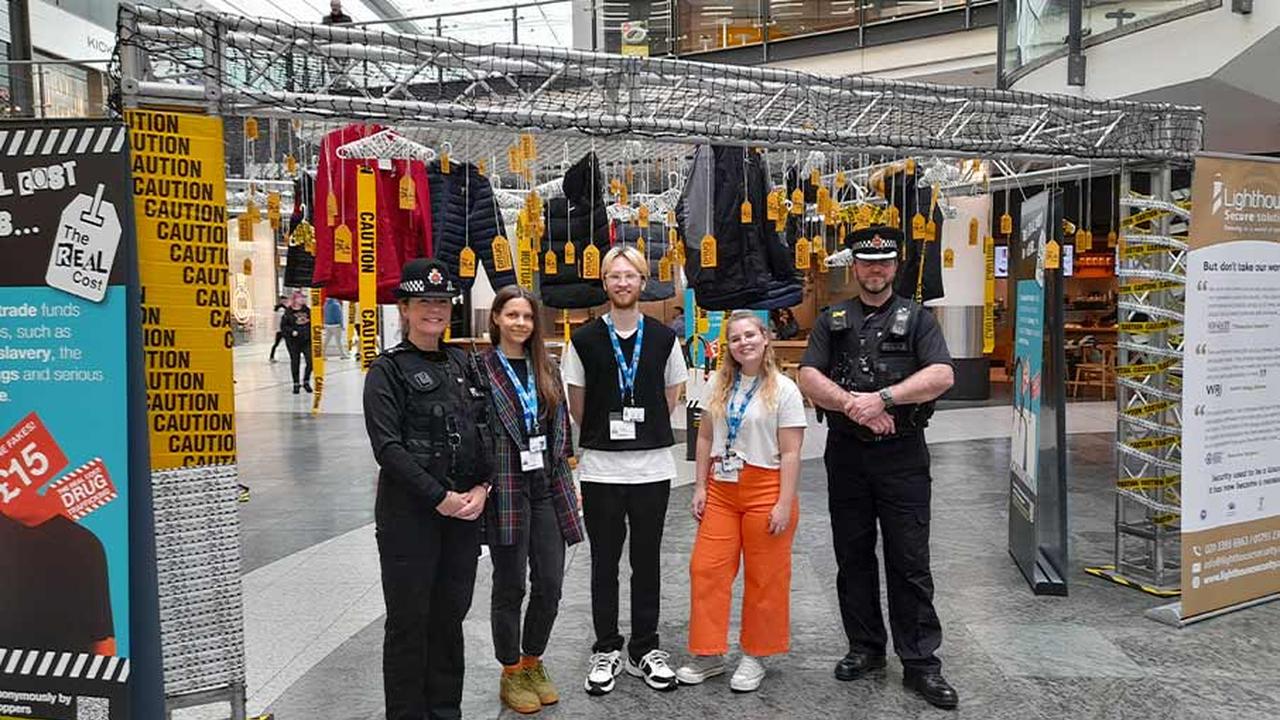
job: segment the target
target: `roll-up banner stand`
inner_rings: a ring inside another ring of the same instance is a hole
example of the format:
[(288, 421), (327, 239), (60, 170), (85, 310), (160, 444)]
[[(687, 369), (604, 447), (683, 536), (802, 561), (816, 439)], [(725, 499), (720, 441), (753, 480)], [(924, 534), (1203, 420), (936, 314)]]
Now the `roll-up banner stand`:
[(161, 706), (158, 621), (150, 514), (150, 492), (142, 390), (134, 225), (126, 128), (116, 121), (46, 121), (0, 125), (0, 395), (0, 716), (62, 720), (150, 718)]
[(1024, 201), (1009, 263), (1015, 322), (1013, 429), (1011, 435), (1009, 517), (1009, 552), (1035, 594), (1066, 595), (1067, 541), (1065, 434), (1065, 366), (1063, 328), (1063, 285), (1060, 254), (1062, 214), (1061, 191), (1047, 190)]
[(1181, 602), (1152, 612), (1156, 619), (1183, 624), (1280, 597), (1280, 393), (1280, 236), (1280, 161), (1204, 153), (1195, 162), (1186, 289), (1183, 382)]

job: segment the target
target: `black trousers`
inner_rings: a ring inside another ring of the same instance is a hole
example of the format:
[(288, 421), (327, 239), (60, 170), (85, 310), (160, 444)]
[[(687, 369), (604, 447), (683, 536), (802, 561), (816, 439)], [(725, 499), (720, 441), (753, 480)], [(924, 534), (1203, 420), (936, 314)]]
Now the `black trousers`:
[(283, 331), (277, 330), (272, 347), (269, 353), (269, 359), (274, 360), (276, 351), (279, 345), (284, 339)]
[(942, 662), (934, 655), (942, 640), (941, 626), (933, 605), (934, 585), (929, 565), (930, 481), (927, 449), (922, 435), (880, 443), (863, 443), (851, 437), (833, 434), (829, 438), (824, 457), (828, 476), (829, 503), (838, 571), (837, 589), (842, 619), (851, 650), (882, 655), (886, 652), (886, 636), (880, 602), (879, 571), (876, 553), (877, 523), (882, 534), (890, 625), (894, 649), (906, 669), (923, 670), (940, 668)]
[(387, 609), (383, 655), (384, 688), (387, 720), (440, 720), (460, 718), (465, 663), (462, 623), (471, 606), (479, 549), (479, 523), (446, 518), (431, 510), (403, 510), (393, 513), (379, 511), (377, 529), (382, 585)]
[(299, 384), (299, 373), (301, 362), (305, 358), (305, 373), (302, 378), (305, 383), (311, 379), (313, 359), (311, 353), (309, 335), (300, 335), (296, 337), (290, 336), (285, 340), (290, 359), (290, 368), (292, 380), (295, 386)]
[(626, 647), (632, 662), (638, 662), (646, 653), (659, 647), (658, 622), (660, 612), (661, 544), (671, 483), (667, 480), (653, 483), (635, 484), (582, 483), (582, 490), (585, 526), (591, 545), (591, 580), (593, 621), (596, 637), (592, 652), (610, 652), (623, 649), (624, 639), (618, 628), (619, 603), (618, 572), (624, 543), (630, 526), (631, 602), (631, 639)]
[[(520, 510), (523, 530), (517, 536), (515, 544), (507, 546), (490, 545), (493, 568), (493, 583), (491, 601), (491, 626), (496, 658), (502, 665), (515, 665), (520, 659), (520, 654), (538, 658), (545, 652), (550, 634), (558, 613), (564, 575), (565, 544), (550, 494), (544, 492), (540, 498), (531, 498), (523, 494)], [(521, 633), (521, 613), (526, 587), (526, 567), (529, 572), (529, 602)]]

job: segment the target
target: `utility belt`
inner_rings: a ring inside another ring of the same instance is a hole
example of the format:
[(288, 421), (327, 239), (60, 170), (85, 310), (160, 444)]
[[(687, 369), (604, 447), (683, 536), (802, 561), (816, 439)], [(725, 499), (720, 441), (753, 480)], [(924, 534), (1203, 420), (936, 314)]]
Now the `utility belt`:
[[(447, 490), (458, 492), (465, 492), (475, 485), (475, 458), (469, 463), (463, 464), (462, 459), (468, 454), (465, 447), (466, 443), (455, 418), (451, 416), (444, 420), (445, 431), (435, 437), (440, 439), (428, 441), (409, 439), (405, 445), (421, 468), (429, 472)], [(472, 455), (478, 449), (472, 447)]]
[(895, 433), (879, 436), (865, 426), (854, 422), (841, 413), (825, 412), (830, 432), (853, 437), (862, 442), (881, 442), (916, 436), (923, 431), (934, 411), (934, 402), (896, 406), (887, 410), (894, 419)]

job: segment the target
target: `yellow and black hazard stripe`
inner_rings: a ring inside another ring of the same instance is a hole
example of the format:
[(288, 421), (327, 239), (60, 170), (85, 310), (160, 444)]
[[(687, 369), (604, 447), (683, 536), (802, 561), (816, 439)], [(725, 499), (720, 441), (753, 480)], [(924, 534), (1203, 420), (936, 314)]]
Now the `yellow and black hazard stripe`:
[(1117, 367), (1115, 371), (1118, 377), (1129, 378), (1156, 374), (1163, 372), (1176, 365), (1180, 360), (1180, 358), (1169, 358), (1159, 362), (1153, 363), (1146, 363), (1126, 365)]
[(1154, 332), (1167, 329), (1182, 323), (1171, 319), (1142, 322), (1119, 322), (1117, 327), (1119, 332), (1128, 333), (1141, 333)]
[(1162, 476), (1140, 477), (1120, 478), (1115, 485), (1121, 489), (1137, 492), (1156, 490), (1172, 487), (1180, 483), (1181, 477), (1178, 473)]
[(1114, 565), (1104, 565), (1084, 568), (1084, 572), (1092, 576), (1096, 577), (1161, 598), (1178, 597), (1182, 593), (1177, 589), (1162, 589), (1129, 579), (1117, 573)]
[(1126, 446), (1136, 450), (1145, 451), (1174, 446), (1180, 444), (1181, 437), (1174, 435), (1166, 435), (1164, 436), (1156, 436), (1138, 439), (1123, 443)]
[(1126, 229), (1135, 227), (1139, 225), (1148, 223), (1170, 214), (1169, 210), (1158, 208), (1152, 208), (1128, 216), (1122, 219), (1121, 226)]
[(1184, 283), (1167, 280), (1156, 280), (1126, 284), (1119, 286), (1119, 292), (1123, 295), (1135, 295), (1152, 292), (1175, 289), (1183, 287)]
[(1130, 407), (1123, 410), (1123, 414), (1130, 417), (1145, 417), (1165, 411), (1180, 404), (1178, 402), (1166, 400)]

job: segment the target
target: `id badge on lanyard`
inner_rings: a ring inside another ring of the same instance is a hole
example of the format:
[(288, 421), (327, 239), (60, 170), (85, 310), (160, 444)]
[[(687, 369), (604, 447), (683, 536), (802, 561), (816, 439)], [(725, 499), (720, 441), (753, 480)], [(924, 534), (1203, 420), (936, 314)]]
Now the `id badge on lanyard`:
[(545, 435), (538, 435), (529, 437), (529, 446), (527, 450), (522, 450), (520, 454), (521, 462), (521, 468), (523, 472), (528, 472), (536, 470), (540, 470), (544, 468), (544, 454), (547, 444)]
[(635, 386), (644, 337), (644, 322), (643, 317), (638, 324), (635, 336), (635, 342), (629, 362), (623, 355), (620, 342), (611, 318), (607, 314), (603, 319), (609, 330), (610, 341), (618, 368), (619, 387), (622, 394), (623, 408), (621, 413), (610, 413), (610, 440), (633, 440), (636, 436), (636, 425), (645, 422), (645, 408), (635, 405)]
[(748, 407), (760, 384), (760, 378), (756, 378), (740, 403), (736, 402), (741, 379), (741, 374), (736, 374), (727, 405), (725, 450), (716, 465), (715, 478), (727, 482), (737, 482), (739, 474), (745, 464), (745, 455), (733, 447), (745, 418)]
[(618, 441), (621, 440), (632, 440), (636, 439), (636, 424), (634, 421), (627, 419), (624, 413), (613, 412), (609, 414), (609, 424), (610, 440)]
[(499, 357), (517, 394), (522, 410), (528, 444), (527, 449), (521, 450), (520, 454), (522, 471), (526, 472), (543, 469), (545, 465), (544, 454), (547, 447), (546, 435), (542, 433), (537, 419), (539, 410), (536, 383), (531, 362), (527, 366), (526, 380), (522, 383), (507, 358), (499, 351)]
[(736, 450), (728, 449), (724, 455), (717, 460), (714, 466), (714, 478), (723, 482), (738, 482), (739, 474), (745, 463), (743, 456)]

